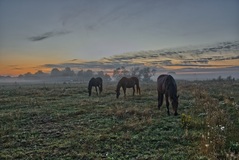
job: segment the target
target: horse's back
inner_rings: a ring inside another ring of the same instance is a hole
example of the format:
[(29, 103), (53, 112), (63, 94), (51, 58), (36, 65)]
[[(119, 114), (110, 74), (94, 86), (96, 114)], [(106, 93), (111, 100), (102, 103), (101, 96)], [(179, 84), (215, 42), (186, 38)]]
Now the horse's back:
[(103, 81), (101, 77), (97, 77), (96, 79), (98, 82), (102, 82)]
[(164, 84), (167, 79), (169, 75), (161, 75), (157, 78), (157, 82), (158, 86), (160, 86)]
[(129, 78), (126, 77), (123, 77), (119, 80), (121, 81), (125, 81)]
[(102, 79), (101, 77), (97, 77), (96, 80), (97, 85), (102, 85), (103, 80)]
[(166, 81), (167, 85), (171, 85), (175, 88), (177, 88), (176, 82), (174, 78), (170, 75), (168, 75), (166, 79)]
[(95, 82), (95, 78), (94, 77), (90, 79), (89, 84), (89, 85), (94, 83)]
[(157, 78), (157, 82), (161, 82), (161, 83), (166, 81), (175, 82), (174, 78), (170, 75), (162, 74), (164, 75), (161, 75)]
[(122, 77), (118, 83), (118, 85), (128, 87), (126, 88), (130, 88), (133, 87), (136, 83), (134, 79), (125, 77)]
[(139, 79), (136, 77), (131, 77), (132, 80), (136, 82), (134, 83), (139, 83)]
[(165, 93), (166, 90), (169, 85), (172, 85), (176, 87), (176, 83), (173, 77), (170, 75), (162, 74), (164, 75), (160, 75), (157, 79), (157, 88), (159, 92), (164, 93)]

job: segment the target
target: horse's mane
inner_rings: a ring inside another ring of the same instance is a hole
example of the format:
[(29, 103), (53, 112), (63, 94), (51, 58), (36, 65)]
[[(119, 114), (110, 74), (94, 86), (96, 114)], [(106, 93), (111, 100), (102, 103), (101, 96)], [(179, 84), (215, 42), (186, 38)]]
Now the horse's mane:
[(116, 88), (116, 91), (119, 91), (121, 86), (122, 86), (122, 83), (126, 80), (128, 79), (126, 77), (122, 77), (119, 81)]
[(177, 96), (177, 87), (176, 83), (174, 79), (171, 75), (167, 75), (166, 79), (166, 83), (168, 87), (168, 88), (170, 91), (171, 96), (174, 98)]

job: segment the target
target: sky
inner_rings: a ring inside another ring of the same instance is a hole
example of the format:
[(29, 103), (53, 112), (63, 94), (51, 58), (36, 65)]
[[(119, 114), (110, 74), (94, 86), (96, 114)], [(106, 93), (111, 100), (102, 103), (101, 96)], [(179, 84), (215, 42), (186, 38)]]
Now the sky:
[(51, 69), (49, 64), (65, 64), (73, 61), (79, 63), (83, 62), (98, 63), (103, 59), (131, 52), (143, 51), (197, 45), (239, 40), (239, 0), (66, 0), (0, 0), (0, 75), (16, 75), (28, 72), (35, 72), (38, 70), (48, 71)]

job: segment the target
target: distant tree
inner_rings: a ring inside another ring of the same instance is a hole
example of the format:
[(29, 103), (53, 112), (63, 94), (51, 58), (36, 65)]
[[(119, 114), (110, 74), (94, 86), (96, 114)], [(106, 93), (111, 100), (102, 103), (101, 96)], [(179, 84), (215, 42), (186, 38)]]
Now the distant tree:
[(41, 70), (38, 71), (34, 74), (35, 76), (41, 78), (49, 76), (47, 75), (49, 74), (45, 73)]
[(100, 77), (104, 77), (104, 72), (102, 71), (98, 71), (96, 75), (96, 76)]
[(77, 76), (78, 80), (85, 82), (85, 81), (89, 81), (90, 78), (94, 77), (94, 72), (91, 70), (83, 71), (85, 70), (80, 70), (79, 72), (78, 70)]
[(28, 72), (26, 73), (22, 76), (26, 79), (33, 79), (37, 77), (30, 72)]
[(121, 72), (122, 76), (126, 76), (124, 77), (130, 76), (130, 72), (123, 66), (121, 68)]
[(121, 76), (120, 69), (121, 68), (115, 68), (117, 69), (113, 70), (113, 75), (112, 76), (115, 80), (119, 80)]
[(232, 81), (232, 77), (230, 76), (229, 76), (225, 79), (228, 81)]
[(75, 74), (73, 70), (72, 71), (70, 67), (66, 67), (62, 72), (62, 75), (65, 76), (70, 77), (75, 76)]
[(93, 77), (94, 75), (92, 70), (87, 70), (84, 74), (85, 77), (88, 78), (88, 79)]
[(40, 74), (40, 75), (45, 73), (41, 70), (39, 70), (34, 74), (36, 75)]
[(19, 77), (17, 78), (23, 78), (25, 77), (21, 74), (17, 76)]
[(104, 81), (109, 82), (111, 81), (111, 77), (107, 74), (104, 74), (104, 78), (103, 76)]
[(80, 71), (78, 71), (77, 76), (79, 77), (83, 77), (84, 75), (84, 71), (82, 70)]
[(139, 71), (140, 75), (142, 78), (142, 80), (146, 82), (151, 81), (151, 79), (150, 78), (155, 75), (156, 71), (155, 69), (152, 69), (148, 67), (147, 67), (145, 68), (144, 68)]
[(130, 71), (128, 70), (123, 66), (118, 68), (117, 67), (114, 71), (113, 69), (113, 76), (112, 77), (117, 80), (118, 80), (123, 77), (126, 77), (131, 76)]
[(144, 81), (151, 81), (151, 79), (150, 78), (155, 75), (156, 71), (156, 69), (153, 69), (149, 67), (142, 68), (140, 69), (139, 67), (133, 68), (130, 69), (130, 71), (128, 70), (124, 67), (119, 67), (121, 68), (115, 68), (117, 69), (113, 70), (113, 76), (112, 76), (115, 80), (119, 80), (120, 78), (124, 76), (126, 77), (135, 76)]
[(50, 77), (58, 77), (62, 75), (60, 70), (57, 68), (53, 68), (51, 71), (50, 75), (52, 76)]
[(111, 81), (111, 77), (107, 74), (106, 74), (102, 71), (98, 71), (95, 76), (97, 77), (101, 77), (103, 80), (103, 81), (107, 82)]
[(138, 67), (134, 68), (131, 68), (130, 73), (131, 71), (131, 75), (136, 77), (140, 77), (140, 68)]
[(28, 72), (23, 75), (26, 77), (31, 77), (33, 74), (30, 72)]
[(220, 75), (217, 79), (218, 81), (222, 81), (223, 80), (221, 76)]

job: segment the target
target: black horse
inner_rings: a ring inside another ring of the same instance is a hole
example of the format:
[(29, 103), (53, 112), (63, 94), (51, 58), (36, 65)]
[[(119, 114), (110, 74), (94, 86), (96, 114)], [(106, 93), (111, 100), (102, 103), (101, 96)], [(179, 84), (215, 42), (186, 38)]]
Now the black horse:
[(93, 86), (94, 86), (97, 94), (98, 96), (98, 92), (97, 87), (99, 88), (99, 92), (101, 93), (103, 88), (103, 82), (102, 78), (98, 77), (96, 78), (92, 77), (94, 78), (91, 78), (89, 82), (88, 87), (89, 96), (91, 96), (91, 91)]
[(133, 96), (135, 93), (135, 84), (137, 88), (137, 93), (140, 94), (139, 80), (137, 77), (133, 77), (129, 78), (124, 77), (122, 78), (121, 78), (117, 85), (116, 92), (116, 98), (118, 98), (120, 94), (120, 89), (122, 86), (124, 93), (124, 97), (126, 97), (126, 88), (133, 88)]
[(176, 83), (174, 79), (171, 75), (161, 75), (157, 78), (157, 82), (158, 100), (158, 109), (159, 107), (159, 110), (162, 105), (164, 97), (164, 93), (165, 94), (167, 110), (168, 115), (170, 115), (169, 108), (169, 101), (168, 99), (169, 97), (174, 111), (174, 114), (175, 116), (179, 114), (177, 113), (178, 103), (178, 98), (179, 96), (177, 94), (177, 87)]

